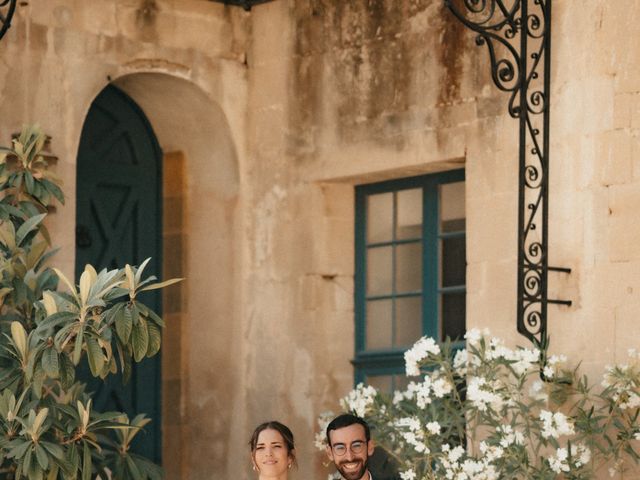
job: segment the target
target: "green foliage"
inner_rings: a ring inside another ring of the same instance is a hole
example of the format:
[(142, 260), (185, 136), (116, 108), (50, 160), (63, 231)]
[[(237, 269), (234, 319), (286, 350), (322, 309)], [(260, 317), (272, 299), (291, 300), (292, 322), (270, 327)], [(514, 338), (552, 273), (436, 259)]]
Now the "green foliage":
[[(342, 408), (365, 418), (372, 428), (376, 440), (398, 463), (402, 480), (432, 480), (444, 478), (486, 480), (507, 478), (524, 480), (591, 479), (606, 472), (619, 478), (640, 463), (640, 357), (636, 351), (629, 351), (629, 363), (606, 368), (602, 381), (594, 386), (574, 368), (566, 369), (567, 359), (561, 355), (547, 355), (548, 343), (532, 348), (509, 349), (498, 338), (488, 338), (473, 330), (467, 333), (467, 350), (453, 351), (450, 344), (439, 345), (432, 339), (424, 337), (405, 353), (406, 375), (416, 378), (404, 389), (389, 394), (361, 384), (341, 401)], [(328, 418), (325, 414), (320, 420), (321, 430), (316, 439), (319, 448), (323, 448), (324, 432)]]
[[(38, 127), (25, 127), (11, 149), (0, 148), (0, 471), (7, 478), (48, 479), (89, 479), (94, 477), (141, 480), (162, 478), (162, 470), (150, 461), (130, 452), (131, 442), (150, 420), (140, 414), (131, 420), (119, 412), (96, 412), (92, 407), (92, 400), (76, 380), (76, 368), (86, 355), (91, 375), (104, 379), (108, 375), (121, 371), (125, 380), (129, 378), (132, 364), (159, 352), (163, 321), (153, 310), (139, 301), (138, 296), (141, 292), (166, 286), (179, 280), (154, 283), (155, 277), (143, 277), (148, 260), (138, 267), (127, 265), (121, 269), (97, 271), (88, 264), (76, 286), (57, 269), (47, 266), (53, 253), (45, 223), (48, 208), (54, 200), (64, 203), (60, 182), (49, 170), (41, 152), (46, 139)], [(60, 280), (65, 290), (57, 290)]]

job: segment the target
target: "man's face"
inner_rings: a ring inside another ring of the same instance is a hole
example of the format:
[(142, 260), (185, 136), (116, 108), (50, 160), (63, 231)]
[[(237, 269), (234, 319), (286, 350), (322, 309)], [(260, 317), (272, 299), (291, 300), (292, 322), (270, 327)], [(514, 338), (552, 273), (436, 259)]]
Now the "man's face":
[(331, 445), (327, 447), (327, 453), (329, 457), (334, 463), (338, 470), (345, 480), (361, 480), (366, 478), (368, 472), (367, 467), (368, 457), (373, 454), (374, 446), (372, 441), (367, 442), (364, 427), (358, 424), (353, 425), (330, 431), (329, 436), (331, 441)]

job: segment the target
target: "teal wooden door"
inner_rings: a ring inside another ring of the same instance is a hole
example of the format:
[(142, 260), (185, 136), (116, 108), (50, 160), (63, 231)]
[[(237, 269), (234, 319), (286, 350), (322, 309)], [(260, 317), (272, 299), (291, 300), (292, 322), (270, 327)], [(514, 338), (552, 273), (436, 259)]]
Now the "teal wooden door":
[[(107, 86), (92, 103), (83, 127), (77, 162), (76, 265), (76, 281), (87, 263), (94, 265), (97, 269), (122, 267), (127, 263), (137, 266), (148, 257), (153, 257), (145, 272), (159, 277), (161, 270), (161, 152), (152, 129), (142, 110), (125, 93), (113, 86)], [(103, 382), (91, 378), (86, 369), (83, 379), (88, 380), (88, 390), (96, 392), (95, 407), (100, 410), (118, 410), (133, 415), (144, 412), (154, 420), (136, 442), (135, 451), (159, 462), (161, 453), (160, 355), (134, 365), (131, 380), (124, 386), (120, 375), (109, 377)], [(141, 300), (159, 312), (161, 303), (160, 293), (156, 291)]]

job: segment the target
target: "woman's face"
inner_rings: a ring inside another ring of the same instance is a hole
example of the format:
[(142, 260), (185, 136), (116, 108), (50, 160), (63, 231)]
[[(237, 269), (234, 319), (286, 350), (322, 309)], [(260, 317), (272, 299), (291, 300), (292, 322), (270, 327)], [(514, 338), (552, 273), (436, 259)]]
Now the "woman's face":
[(264, 429), (259, 435), (253, 455), (254, 464), (259, 472), (261, 478), (277, 477), (281, 477), (285, 475), (291, 462), (287, 446), (282, 436), (278, 431), (271, 429)]

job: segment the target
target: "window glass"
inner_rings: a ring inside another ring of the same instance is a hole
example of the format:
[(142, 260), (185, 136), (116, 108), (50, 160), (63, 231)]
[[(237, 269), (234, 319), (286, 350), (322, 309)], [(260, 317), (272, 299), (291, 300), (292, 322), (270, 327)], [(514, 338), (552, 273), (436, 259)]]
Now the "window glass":
[(395, 317), (395, 346), (400, 347), (410, 347), (416, 340), (422, 336), (422, 300), (419, 295), (414, 297), (408, 297), (396, 298), (395, 303), (396, 314)]
[(465, 293), (451, 293), (442, 295), (441, 306), (442, 316), (442, 341), (448, 337), (452, 340), (462, 340), (465, 332), (465, 318), (466, 314)]
[(395, 293), (400, 293), (420, 291), (422, 288), (422, 244), (417, 242), (415, 243), (401, 244), (396, 246), (396, 286)]
[(422, 234), (422, 219), (423, 215), (422, 202), (422, 189), (410, 189), (397, 192), (397, 216), (396, 239), (405, 239), (420, 238)]
[(447, 232), (465, 230), (464, 218), (465, 220), (465, 191), (464, 182), (456, 182), (454, 183), (448, 183), (440, 185), (440, 232)]
[(367, 302), (366, 348), (371, 350), (392, 348), (392, 300), (373, 300)]
[(385, 392), (390, 393), (393, 389), (393, 375), (373, 375), (371, 376), (367, 376), (366, 381), (367, 384), (373, 386), (377, 390), (381, 392)]
[(378, 295), (388, 295), (392, 293), (392, 275), (393, 271), (392, 264), (392, 259), (393, 247), (377, 247), (367, 249), (367, 296)]
[(393, 192), (377, 194), (368, 196), (367, 205), (367, 243), (383, 242), (392, 240), (393, 226)]
[(454, 237), (444, 238), (441, 241), (441, 287), (460, 286), (464, 286), (466, 279), (466, 265), (465, 238), (463, 235)]
[(405, 390), (411, 380), (403, 374), (384, 374), (380, 375), (366, 375), (365, 383), (374, 387), (379, 391), (389, 393), (395, 390)]

